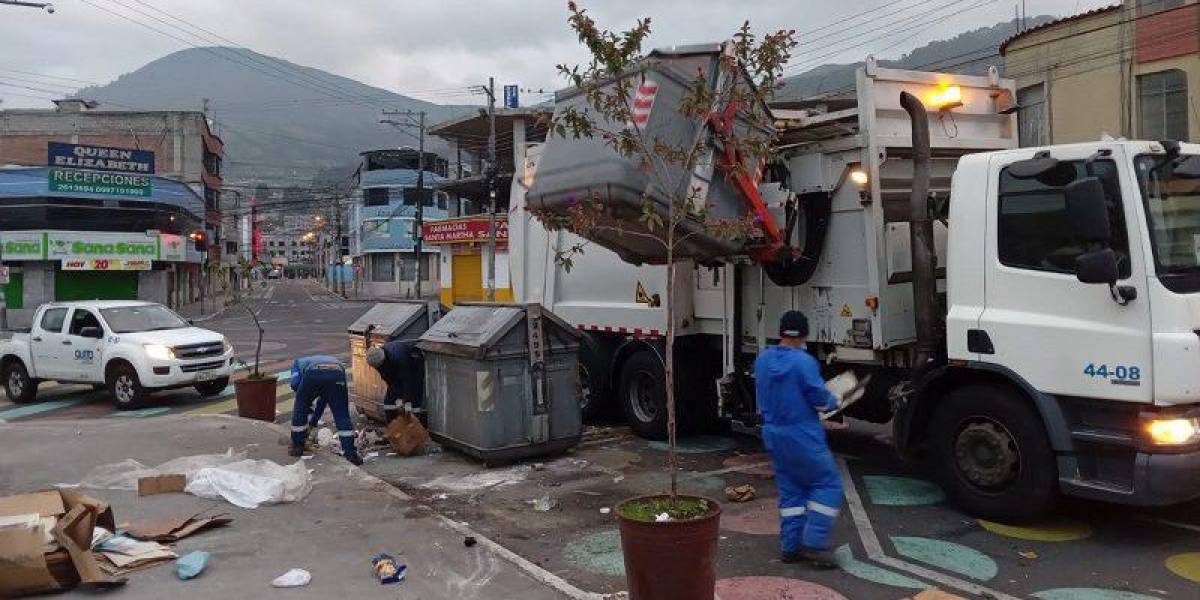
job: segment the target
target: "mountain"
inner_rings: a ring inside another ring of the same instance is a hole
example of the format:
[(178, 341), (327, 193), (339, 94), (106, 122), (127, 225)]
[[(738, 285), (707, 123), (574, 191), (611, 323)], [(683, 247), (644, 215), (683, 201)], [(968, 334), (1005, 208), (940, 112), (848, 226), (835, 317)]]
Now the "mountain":
[[(969, 74), (986, 74), (988, 67), (994, 65), (1002, 69), (1002, 62), (997, 54), (999, 45), (1018, 31), (1018, 23), (1015, 19), (988, 27), (983, 27), (962, 33), (950, 39), (935, 41), (915, 49), (896, 60), (877, 60), (878, 64), (885, 67), (919, 70), (933, 70)], [(848, 92), (853, 89), (856, 70), (861, 66), (862, 62), (847, 64), (825, 64), (784, 79), (784, 86), (777, 94), (778, 99), (795, 99), (824, 94)], [(1047, 14), (1027, 19), (1026, 28), (1034, 27), (1058, 18)]]
[[(463, 114), (475, 107), (439, 105), (405, 96), (313, 68), (302, 66), (242, 48), (210, 47), (181, 50), (156, 60), (103, 86), (84, 88), (76, 96), (100, 101), (102, 109), (200, 110), (207, 98), (214, 130), (227, 145), (223, 171), (227, 186), (250, 186), (256, 182), (278, 185), (305, 184), (354, 167), (358, 152), (369, 149), (417, 145), (416, 138), (381, 122), (381, 109), (427, 111), (426, 123), (433, 124)], [(426, 143), (429, 151), (445, 152), (445, 144), (431, 136)]]

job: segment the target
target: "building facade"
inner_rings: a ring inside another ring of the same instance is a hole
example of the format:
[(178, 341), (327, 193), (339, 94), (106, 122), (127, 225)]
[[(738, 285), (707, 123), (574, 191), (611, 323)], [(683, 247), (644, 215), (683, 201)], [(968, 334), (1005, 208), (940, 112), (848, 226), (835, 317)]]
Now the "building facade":
[(1016, 79), (1020, 142), (1024, 146), (1093, 141), (1105, 136), (1159, 140), (1200, 141), (1200, 104), (1196, 91), (1200, 83), (1200, 0), (1127, 0), (1123, 3), (1058, 20), (1021, 32), (1001, 45), (1006, 76)]
[(423, 193), (417, 191), (419, 154), (410, 148), (366, 151), (362, 153), (358, 184), (350, 216), (350, 252), (357, 275), (358, 293), (368, 296), (390, 296), (415, 297), (417, 293), (417, 260), (421, 261), (421, 295), (426, 296), (438, 293), (438, 249), (425, 244), (419, 258), (416, 252), (416, 217), (418, 201), (422, 203), (422, 217), (427, 223), (447, 218), (449, 196), (436, 188), (446, 181), (446, 161), (427, 151), (424, 162)]
[[(201, 199), (199, 231), (206, 249), (201, 255), (203, 264), (181, 271), (168, 298), (176, 305), (199, 300), (202, 296), (229, 286), (235, 263), (223, 259), (231, 240), (236, 253), (237, 236), (227, 239), (222, 223), (222, 165), (225, 144), (212, 131), (204, 114), (198, 111), (111, 111), (98, 109), (97, 103), (76, 99), (56, 100), (56, 109), (0, 109), (0, 165), (31, 166), (47, 166), (48, 145), (55, 142), (146, 151), (155, 154), (155, 177), (182, 183)], [(54, 229), (54, 223), (42, 223), (42, 229)]]

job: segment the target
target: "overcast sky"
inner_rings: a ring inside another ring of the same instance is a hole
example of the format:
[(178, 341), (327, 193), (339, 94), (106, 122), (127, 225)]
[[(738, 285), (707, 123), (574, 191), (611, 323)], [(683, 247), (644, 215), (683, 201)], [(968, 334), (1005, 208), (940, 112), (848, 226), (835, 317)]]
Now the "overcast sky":
[[(497, 82), (549, 90), (558, 87), (554, 64), (579, 61), (583, 55), (565, 23), (566, 0), (57, 0), (54, 15), (35, 9), (0, 5), (0, 97), (6, 106), (40, 106), (83, 81), (102, 84), (164, 55), (191, 45), (231, 45), (213, 33), (260, 52), (325, 70), (383, 88), (440, 103), (473, 103), (461, 90), (495, 75)], [(798, 71), (825, 62), (851, 62), (871, 53), (889, 59), (930, 41), (1013, 17), (1018, 0), (581, 0), (604, 27), (628, 27), (640, 16), (653, 18), (653, 46), (725, 39), (746, 18), (759, 31), (790, 27), (799, 31), (802, 45), (792, 63)], [(1115, 0), (1026, 0), (1028, 14), (1066, 15), (1110, 4)], [(171, 26), (190, 28), (174, 17), (212, 32), (191, 36)], [(149, 26), (186, 40), (188, 44), (154, 31)]]

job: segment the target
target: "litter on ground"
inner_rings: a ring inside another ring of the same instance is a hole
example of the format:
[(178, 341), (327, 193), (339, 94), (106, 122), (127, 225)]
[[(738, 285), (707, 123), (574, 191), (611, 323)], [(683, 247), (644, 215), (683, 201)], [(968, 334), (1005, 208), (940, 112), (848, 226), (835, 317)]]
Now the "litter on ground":
[(277, 588), (298, 587), (307, 585), (312, 579), (311, 573), (303, 569), (297, 568), (293, 568), (272, 580), (272, 586)]

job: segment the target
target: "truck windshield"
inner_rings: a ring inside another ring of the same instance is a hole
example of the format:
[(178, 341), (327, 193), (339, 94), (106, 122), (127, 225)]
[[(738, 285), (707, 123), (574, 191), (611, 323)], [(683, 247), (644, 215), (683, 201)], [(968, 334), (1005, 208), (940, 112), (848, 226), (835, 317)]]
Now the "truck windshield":
[(1167, 159), (1160, 155), (1143, 155), (1136, 158), (1136, 167), (1150, 232), (1157, 275), (1165, 287), (1178, 293), (1200, 292), (1200, 179), (1195, 176), (1200, 156), (1194, 155)]
[(172, 311), (161, 305), (147, 305), (143, 306), (130, 306), (101, 309), (101, 313), (114, 333), (129, 333), (184, 328), (191, 326)]

